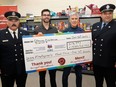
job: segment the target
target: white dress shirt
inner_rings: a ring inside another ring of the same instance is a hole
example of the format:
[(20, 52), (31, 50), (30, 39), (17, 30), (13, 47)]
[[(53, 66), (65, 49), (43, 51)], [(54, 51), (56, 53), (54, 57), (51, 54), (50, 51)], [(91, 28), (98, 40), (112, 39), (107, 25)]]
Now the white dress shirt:
[(101, 30), (103, 27), (105, 23), (106, 25), (104, 26), (107, 26), (108, 23), (102, 22)]
[(17, 38), (18, 40), (18, 29), (15, 31), (11, 30), (9, 27), (8, 29), (12, 37), (14, 38), (14, 36), (13, 32), (15, 32)]

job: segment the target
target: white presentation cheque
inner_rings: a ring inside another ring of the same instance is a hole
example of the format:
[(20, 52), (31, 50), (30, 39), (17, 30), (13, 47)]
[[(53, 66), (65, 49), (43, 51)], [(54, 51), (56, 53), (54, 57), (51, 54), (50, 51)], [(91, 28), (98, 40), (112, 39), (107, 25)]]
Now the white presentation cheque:
[(54, 68), (54, 69), (62, 66), (66, 66), (81, 63), (88, 62), (92, 61), (92, 40), (91, 33), (81, 33), (77, 34), (65, 34), (61, 35), (51, 34), (49, 37), (48, 35), (46, 36), (37, 37), (29, 36), (23, 36), (23, 43), (24, 53), (26, 69), (27, 73), (30, 72), (45, 70), (47, 69)]

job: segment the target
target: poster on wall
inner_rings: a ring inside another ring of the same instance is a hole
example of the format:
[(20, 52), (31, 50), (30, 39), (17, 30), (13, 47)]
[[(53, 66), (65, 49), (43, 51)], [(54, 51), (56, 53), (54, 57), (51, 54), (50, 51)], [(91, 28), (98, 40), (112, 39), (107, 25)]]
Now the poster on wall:
[(38, 71), (48, 70), (52, 69), (56, 69), (61, 67), (74, 66), (76, 64), (88, 62), (91, 62), (92, 60), (92, 46), (91, 33), (83, 33), (79, 34), (67, 34), (61, 35), (49, 34), (45, 34), (45, 36), (36, 37), (32, 36), (23, 36), (23, 40), (24, 54), (25, 59), (26, 71), (28, 73)]
[(17, 6), (0, 6), (0, 29), (2, 29), (6, 28), (7, 24), (6, 26), (6, 21), (7, 21), (5, 17), (4, 18), (4, 13), (8, 11), (17, 11)]

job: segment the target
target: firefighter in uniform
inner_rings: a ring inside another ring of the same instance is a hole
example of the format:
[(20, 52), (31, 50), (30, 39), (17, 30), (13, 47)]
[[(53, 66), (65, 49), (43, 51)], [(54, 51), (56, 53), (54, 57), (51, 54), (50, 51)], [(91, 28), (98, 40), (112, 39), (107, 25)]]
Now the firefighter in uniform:
[(4, 15), (7, 19), (7, 26), (9, 26), (5, 29), (0, 31), (0, 65), (1, 77), (2, 87), (14, 87), (14, 83), (16, 80), (16, 83), (17, 87), (25, 87), (25, 86), (27, 75), (25, 71), (24, 57), (23, 53), (22, 36), (22, 35), (26, 35), (30, 34), (26, 31), (20, 29), (19, 26), (19, 18), (21, 17), (20, 13), (13, 11), (8, 11), (10, 12), (6, 12)]
[(96, 83), (96, 87), (103, 87), (103, 82), (105, 78), (107, 86), (108, 87), (116, 87), (115, 82), (115, 80), (116, 76), (115, 78), (116, 72), (115, 73), (116, 66), (115, 68), (116, 60), (116, 21), (113, 20), (113, 12), (116, 7), (114, 6), (116, 5), (110, 4), (105, 4), (107, 5), (103, 5), (100, 9), (101, 13), (101, 17), (102, 21), (97, 23), (93, 24), (92, 29), (93, 48), (93, 69)]

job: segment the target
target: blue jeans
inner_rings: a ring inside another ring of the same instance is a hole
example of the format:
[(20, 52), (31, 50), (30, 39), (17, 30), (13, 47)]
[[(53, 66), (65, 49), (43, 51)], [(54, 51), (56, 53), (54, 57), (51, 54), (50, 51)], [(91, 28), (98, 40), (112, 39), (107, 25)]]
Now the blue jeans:
[[(83, 66), (77, 65), (73, 68), (75, 69), (76, 79), (76, 87), (82, 87), (82, 67)], [(68, 67), (64, 68), (62, 79), (62, 81), (63, 87), (68, 87), (68, 77), (70, 73), (71, 69), (71, 67)]]

